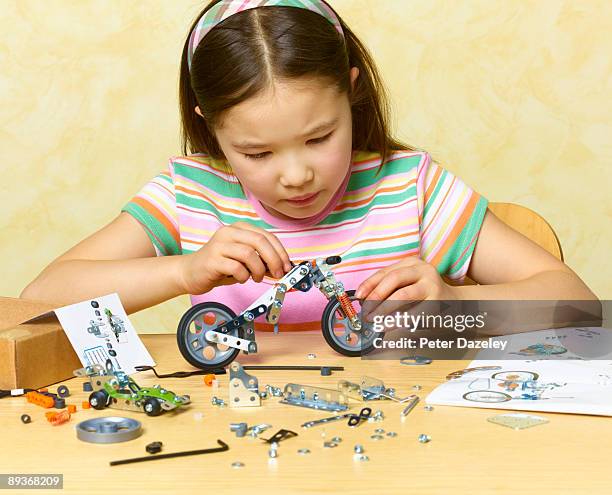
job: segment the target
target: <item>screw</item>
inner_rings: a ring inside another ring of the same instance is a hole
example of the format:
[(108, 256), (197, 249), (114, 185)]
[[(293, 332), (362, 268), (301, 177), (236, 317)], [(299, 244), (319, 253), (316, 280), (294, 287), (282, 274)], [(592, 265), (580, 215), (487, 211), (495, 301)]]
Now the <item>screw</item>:
[(434, 409), (433, 406), (429, 405), (425, 405), (427, 406), (424, 406), (424, 410), (429, 412), (433, 410)]
[(225, 406), (225, 402), (221, 399), (220, 399), (215, 396), (213, 396), (211, 400), (212, 405), (221, 407)]
[(278, 457), (277, 446), (278, 448), (278, 443), (274, 442), (271, 444), (271, 448), (269, 450), (268, 455), (269, 453), (269, 458), (274, 458)]
[(354, 447), (354, 453), (358, 454), (362, 454), (364, 451), (364, 449), (362, 445), (358, 444), (357, 443)]
[(421, 443), (427, 443), (431, 441), (431, 437), (428, 435), (424, 434), (420, 434), (418, 438), (418, 441)]

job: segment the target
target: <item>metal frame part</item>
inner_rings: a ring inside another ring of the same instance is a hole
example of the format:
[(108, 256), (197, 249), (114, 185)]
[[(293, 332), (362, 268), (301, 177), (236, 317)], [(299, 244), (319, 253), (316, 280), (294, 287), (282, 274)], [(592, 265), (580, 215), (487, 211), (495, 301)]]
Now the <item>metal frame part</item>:
[(348, 397), (339, 391), (299, 384), (290, 383), (285, 386), (283, 394), (284, 398), (280, 403), (315, 409), (330, 411), (343, 411), (348, 409)]
[(255, 376), (247, 374), (238, 362), (233, 362), (230, 366), (229, 399), (230, 403), (230, 407), (254, 407), (261, 406), (261, 398), (259, 395), (258, 380)]

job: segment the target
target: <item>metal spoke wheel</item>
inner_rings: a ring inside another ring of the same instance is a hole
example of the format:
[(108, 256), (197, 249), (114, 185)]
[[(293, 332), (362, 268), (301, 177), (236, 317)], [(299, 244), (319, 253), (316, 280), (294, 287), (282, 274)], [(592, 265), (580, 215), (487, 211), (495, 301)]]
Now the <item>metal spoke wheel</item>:
[[(177, 331), (177, 343), (182, 356), (192, 365), (201, 369), (211, 369), (225, 367), (236, 358), (240, 350), (220, 344), (207, 341), (204, 334), (209, 330), (213, 330), (221, 325), (234, 319), (236, 315), (230, 308), (222, 304), (214, 302), (204, 302), (194, 306), (184, 314), (179, 323)], [(236, 337), (240, 337), (236, 328), (227, 333)]]
[[(329, 301), (323, 313), (321, 324), (323, 335), (328, 344), (337, 352), (344, 355), (354, 357), (366, 354), (373, 349), (372, 343), (376, 335), (376, 333), (370, 329), (362, 327), (359, 331), (354, 329), (351, 325), (349, 320), (342, 310), (340, 302), (335, 298)], [(358, 314), (360, 310), (360, 306), (359, 299), (355, 297), (355, 290), (345, 291)]]

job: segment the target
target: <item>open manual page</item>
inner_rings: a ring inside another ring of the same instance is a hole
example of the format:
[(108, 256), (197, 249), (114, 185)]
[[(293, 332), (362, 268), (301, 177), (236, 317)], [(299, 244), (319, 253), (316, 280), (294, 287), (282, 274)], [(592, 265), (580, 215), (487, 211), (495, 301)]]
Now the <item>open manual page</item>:
[(437, 387), (426, 399), (427, 404), (533, 411), (607, 415), (612, 415), (612, 329), (594, 327), (590, 328), (563, 328), (496, 337), (493, 339), (507, 341), (503, 355), (487, 350), (480, 351), (467, 368), (488, 368), (467, 372)]
[(156, 365), (132, 325), (120, 301), (119, 296), (115, 293), (59, 308), (54, 311), (83, 366), (91, 366), (97, 364), (106, 367), (107, 360), (111, 363), (114, 369), (123, 371), (129, 375), (136, 372), (135, 366), (142, 365)]

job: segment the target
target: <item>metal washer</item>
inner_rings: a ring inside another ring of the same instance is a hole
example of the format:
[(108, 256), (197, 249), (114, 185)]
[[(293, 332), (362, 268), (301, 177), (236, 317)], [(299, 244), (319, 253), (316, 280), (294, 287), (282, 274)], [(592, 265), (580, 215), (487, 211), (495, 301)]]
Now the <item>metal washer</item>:
[(91, 419), (81, 422), (76, 425), (77, 438), (85, 442), (105, 444), (108, 443), (116, 443), (128, 441), (139, 437), (142, 433), (142, 427), (141, 422), (130, 418), (122, 417), (102, 417)]

